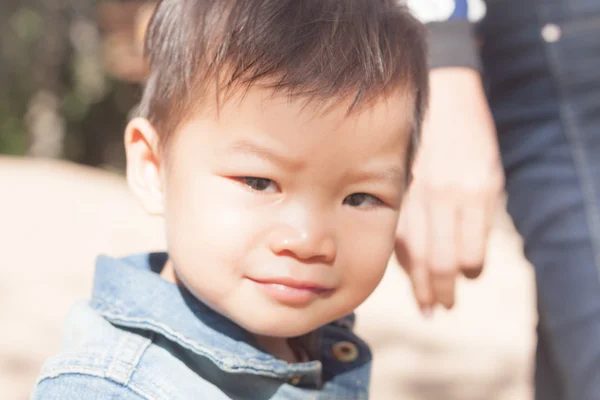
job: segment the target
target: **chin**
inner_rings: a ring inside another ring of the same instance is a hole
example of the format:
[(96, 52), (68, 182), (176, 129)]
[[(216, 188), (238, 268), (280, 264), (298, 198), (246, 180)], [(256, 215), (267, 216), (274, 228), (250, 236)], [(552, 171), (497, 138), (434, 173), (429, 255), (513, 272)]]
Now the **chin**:
[(280, 319), (274, 312), (272, 315), (264, 319), (260, 319), (256, 318), (251, 321), (244, 321), (245, 323), (238, 322), (238, 324), (251, 333), (255, 335), (261, 336), (287, 338), (301, 336), (317, 329), (321, 326), (326, 324), (328, 322), (319, 323), (311, 319), (291, 315)]

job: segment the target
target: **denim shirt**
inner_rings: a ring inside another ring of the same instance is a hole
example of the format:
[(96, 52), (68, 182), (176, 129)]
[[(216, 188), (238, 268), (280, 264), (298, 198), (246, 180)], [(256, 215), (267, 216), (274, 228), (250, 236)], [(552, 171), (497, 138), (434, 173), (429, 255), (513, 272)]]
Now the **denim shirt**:
[(59, 399), (215, 399), (367, 399), (371, 361), (370, 349), (351, 331), (355, 318), (351, 315), (315, 330), (318, 360), (300, 363), (288, 363), (260, 350), (249, 333), (197, 300), (186, 290), (161, 278), (159, 274), (167, 258), (163, 252), (118, 259), (100, 256), (97, 262), (92, 300), (75, 304), (68, 317), (61, 352), (47, 361), (42, 368), (32, 398), (48, 400)]

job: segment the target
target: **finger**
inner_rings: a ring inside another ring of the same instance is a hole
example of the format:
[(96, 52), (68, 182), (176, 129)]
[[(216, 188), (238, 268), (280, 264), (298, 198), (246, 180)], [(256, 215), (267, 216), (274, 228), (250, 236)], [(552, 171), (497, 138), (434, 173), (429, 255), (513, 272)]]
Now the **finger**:
[(405, 271), (410, 280), (414, 296), (418, 306), (422, 313), (428, 317), (430, 313), (433, 306), (433, 298), (429, 272), (425, 264), (411, 261), (409, 251), (404, 240), (398, 240), (396, 246), (396, 253), (399, 264)]
[(428, 227), (429, 233), (428, 242), (429, 268), (431, 275), (431, 282), (434, 299), (445, 307), (450, 308), (454, 305), (455, 287), (455, 282), (458, 269), (457, 260), (457, 210), (454, 202), (448, 199), (436, 198), (430, 204), (428, 208)]
[(460, 228), (458, 233), (459, 245), (459, 263), (462, 273), (468, 278), (473, 279), (479, 276), (483, 268), (489, 228), (489, 208), (486, 204), (480, 203), (473, 203), (462, 208), (459, 214), (459, 222)]
[(432, 316), (433, 308), (435, 304), (431, 281), (430, 271), (428, 269), (425, 264), (420, 264), (412, 268), (410, 275), (413, 291), (421, 312), (425, 317), (429, 318)]
[(398, 229), (396, 244), (396, 255), (400, 264), (405, 270), (410, 279), (415, 297), (422, 312), (427, 313), (433, 306), (433, 295), (425, 258), (427, 246), (426, 219), (424, 210), (420, 202), (409, 199), (407, 199), (401, 214)]

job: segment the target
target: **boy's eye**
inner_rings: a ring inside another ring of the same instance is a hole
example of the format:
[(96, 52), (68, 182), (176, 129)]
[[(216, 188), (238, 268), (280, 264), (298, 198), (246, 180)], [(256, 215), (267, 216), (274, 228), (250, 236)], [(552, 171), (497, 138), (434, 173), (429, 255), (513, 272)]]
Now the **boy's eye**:
[(368, 207), (381, 205), (384, 203), (380, 199), (372, 195), (365, 193), (356, 193), (348, 196), (344, 199), (343, 204), (348, 205), (352, 207)]
[(238, 180), (242, 182), (250, 188), (256, 191), (273, 193), (278, 191), (277, 184), (273, 180), (265, 178), (255, 177), (239, 177)]

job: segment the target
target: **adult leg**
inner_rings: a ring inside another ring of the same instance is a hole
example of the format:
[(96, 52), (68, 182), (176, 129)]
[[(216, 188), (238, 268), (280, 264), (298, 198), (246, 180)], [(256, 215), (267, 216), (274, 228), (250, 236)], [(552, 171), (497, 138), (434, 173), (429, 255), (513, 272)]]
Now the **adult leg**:
[(525, 254), (535, 267), (540, 318), (536, 376), (536, 398), (542, 400), (585, 400), (600, 399), (600, 39), (600, 2), (588, 0), (507, 0), (490, 3), (487, 20), (482, 23), (484, 68), (489, 79), (489, 97), (499, 131), (499, 140), (506, 170), (509, 197), (508, 208), (525, 242)]

